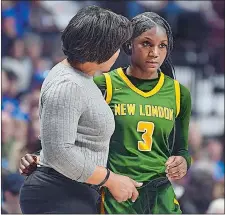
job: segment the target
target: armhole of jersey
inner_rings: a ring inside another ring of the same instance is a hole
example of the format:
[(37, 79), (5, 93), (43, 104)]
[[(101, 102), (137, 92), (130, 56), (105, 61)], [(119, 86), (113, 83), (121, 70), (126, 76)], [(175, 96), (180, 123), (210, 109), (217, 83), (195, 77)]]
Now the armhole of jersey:
[(112, 98), (112, 83), (110, 75), (106, 73), (103, 73), (104, 77), (105, 75), (106, 83), (106, 96), (105, 101), (106, 99), (107, 104), (109, 104)]
[(176, 80), (174, 80), (175, 91), (176, 103), (176, 117), (179, 115), (180, 111), (180, 85), (178, 81)]

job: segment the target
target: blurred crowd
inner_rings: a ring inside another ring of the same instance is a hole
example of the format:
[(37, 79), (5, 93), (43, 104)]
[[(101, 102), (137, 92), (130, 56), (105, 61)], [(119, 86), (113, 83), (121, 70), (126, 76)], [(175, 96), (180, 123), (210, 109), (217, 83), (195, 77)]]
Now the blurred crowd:
[[(2, 213), (21, 213), (18, 198), (19, 190), (24, 178), (18, 174), (18, 167), (20, 158), (27, 153), (34, 153), (41, 148), (39, 137), (39, 119), (38, 106), (40, 90), (42, 83), (51, 67), (64, 58), (61, 48), (60, 33), (71, 18), (81, 7), (95, 4), (126, 16), (130, 18), (145, 11), (153, 11), (158, 13), (166, 19), (171, 24), (175, 40), (173, 59), (175, 66), (186, 66), (198, 69), (200, 79), (206, 79), (217, 76), (224, 78), (224, 1), (218, 1), (163, 1), (84, 1), (11, 1), (2, 1), (2, 9), (1, 13), (2, 19), (2, 66), (1, 70), (2, 98), (2, 136), (1, 143), (2, 157), (1, 161), (2, 175)], [(188, 214), (205, 213), (224, 213), (224, 128), (215, 135), (206, 136), (202, 131), (197, 119), (198, 115), (194, 108), (190, 126), (189, 141), (190, 152), (193, 160), (193, 164), (188, 174), (182, 180), (173, 182), (174, 187), (183, 212)], [(128, 60), (123, 51), (113, 68), (128, 65)], [(220, 93), (224, 96), (224, 88), (219, 88)], [(206, 119), (205, 123), (210, 123)]]

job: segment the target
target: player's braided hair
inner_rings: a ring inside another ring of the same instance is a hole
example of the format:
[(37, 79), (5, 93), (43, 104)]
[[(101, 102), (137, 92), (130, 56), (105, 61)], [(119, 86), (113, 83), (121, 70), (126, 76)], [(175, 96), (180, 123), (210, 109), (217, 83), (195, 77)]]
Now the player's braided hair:
[(135, 38), (139, 36), (144, 32), (158, 25), (159, 26), (164, 28), (166, 32), (168, 38), (168, 42), (167, 55), (162, 65), (161, 66), (161, 70), (169, 76), (173, 78), (175, 78), (175, 72), (174, 67), (172, 63), (171, 58), (170, 56), (173, 48), (173, 37), (171, 28), (168, 22), (163, 18), (157, 14), (153, 12), (145, 12), (143, 13), (138, 15), (131, 19), (131, 21), (133, 28), (133, 33), (132, 38), (123, 45), (123, 48), (126, 54), (131, 55), (131, 51), (130, 47), (131, 41)]
[(62, 43), (62, 48), (64, 53), (67, 57), (69, 62), (75, 61), (80, 63), (89, 62), (94, 62), (101, 63), (105, 62), (111, 58), (122, 45), (124, 43), (129, 40), (132, 35), (132, 25), (128, 19), (120, 15), (116, 14), (111, 11), (101, 8), (97, 6), (90, 6), (81, 9), (71, 20), (63, 32), (61, 37)]

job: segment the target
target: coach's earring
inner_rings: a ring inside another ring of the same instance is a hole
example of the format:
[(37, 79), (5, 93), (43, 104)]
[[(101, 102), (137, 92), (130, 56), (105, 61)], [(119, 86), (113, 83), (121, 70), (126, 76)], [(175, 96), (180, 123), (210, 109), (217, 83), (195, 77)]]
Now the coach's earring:
[(127, 46), (128, 48), (128, 52), (130, 56), (132, 53), (132, 48), (131, 44), (127, 44), (129, 45)]
[(131, 44), (129, 44), (128, 47), (128, 48), (131, 53), (132, 49)]

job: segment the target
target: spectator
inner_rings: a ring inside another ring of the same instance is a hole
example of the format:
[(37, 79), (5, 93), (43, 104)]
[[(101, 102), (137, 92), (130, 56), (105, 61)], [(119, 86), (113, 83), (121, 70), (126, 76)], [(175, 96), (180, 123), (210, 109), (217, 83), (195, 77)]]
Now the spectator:
[(24, 179), (25, 178), (17, 173), (11, 173), (9, 174), (3, 178), (2, 185), (3, 195), (2, 212), (4, 214), (21, 214), (21, 211), (19, 203), (19, 195), (20, 189), (23, 183)]
[(21, 39), (14, 39), (10, 48), (9, 56), (5, 57), (2, 58), (2, 64), (5, 69), (11, 70), (17, 75), (18, 79), (18, 93), (20, 93), (28, 89), (30, 85), (30, 82), (32, 74), (32, 66), (30, 61), (26, 55), (25, 54), (25, 48), (24, 41)]
[(214, 173), (213, 177), (214, 175), (215, 180), (221, 181), (219, 180), (224, 180), (224, 162), (222, 160), (223, 149), (224, 147), (220, 141), (215, 139), (210, 139), (206, 147), (208, 158), (209, 159), (213, 162), (215, 163)]
[(27, 1), (4, 1), (4, 4), (2, 1), (2, 30), (3, 28), (2, 35), (2, 55), (4, 56), (8, 55), (8, 51), (12, 43), (15, 38), (20, 38), (29, 27), (28, 16), (29, 18), (30, 7), (30, 3)]
[(5, 162), (7, 162), (7, 157), (8, 158), (11, 146), (13, 143), (13, 137), (15, 129), (14, 128), (15, 125), (14, 121), (9, 113), (5, 111), (2, 111), (2, 139), (1, 143), (2, 149), (2, 158), (4, 158), (6, 159)]
[(201, 157), (201, 151), (203, 142), (203, 138), (198, 124), (194, 121), (193, 120), (190, 124), (189, 133), (189, 140), (188, 138), (189, 144), (189, 148), (193, 161), (199, 160)]
[(213, 195), (213, 199), (223, 198), (224, 196), (224, 179), (220, 181), (216, 181), (215, 185), (214, 183)]
[(225, 210), (224, 209), (224, 198), (221, 198), (214, 200), (211, 202), (209, 207), (207, 211), (208, 214), (224, 214)]
[(213, 185), (214, 183), (212, 175), (213, 173), (213, 164), (209, 162), (205, 161), (198, 161), (192, 166), (188, 175), (188, 178), (187, 183), (185, 186), (185, 190), (183, 195), (180, 199), (179, 202), (180, 200), (181, 209), (184, 214), (200, 214), (205, 213), (209, 206), (209, 205), (213, 198)]
[(2, 52), (2, 56), (5, 56), (9, 54), (9, 50), (11, 45), (12, 45), (13, 40), (15, 39), (17, 35), (15, 23), (15, 18), (13, 16), (9, 15), (5, 16), (3, 14), (2, 19)]
[(15, 104), (13, 105), (18, 105), (18, 100), (16, 98), (18, 94), (18, 77), (16, 73), (12, 70), (8, 69), (3, 69), (2, 72), (2, 76), (3, 78), (2, 83), (3, 89), (2, 93), (3, 99), (3, 106), (5, 101), (10, 101)]
[(13, 172), (19, 171), (18, 170), (18, 166), (21, 155), (22, 157), (26, 152), (27, 154), (26, 148), (25, 148), (27, 144), (28, 120), (26, 116), (26, 115), (19, 111), (15, 113), (11, 114), (3, 110), (2, 115), (2, 157), (5, 167), (9, 170)]

